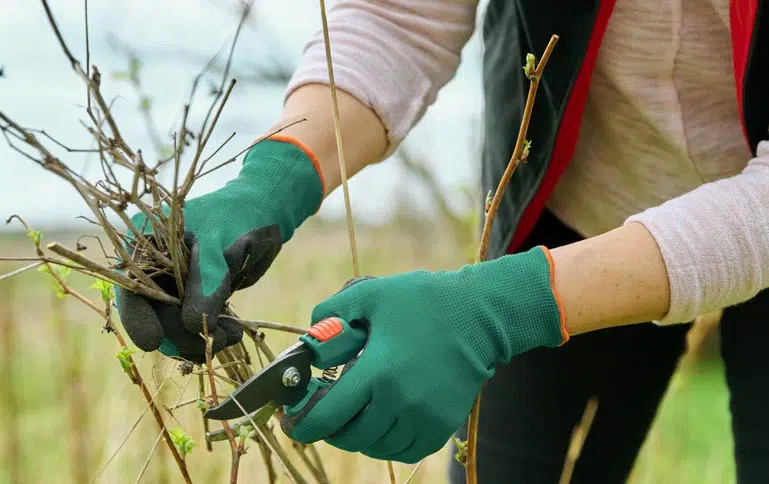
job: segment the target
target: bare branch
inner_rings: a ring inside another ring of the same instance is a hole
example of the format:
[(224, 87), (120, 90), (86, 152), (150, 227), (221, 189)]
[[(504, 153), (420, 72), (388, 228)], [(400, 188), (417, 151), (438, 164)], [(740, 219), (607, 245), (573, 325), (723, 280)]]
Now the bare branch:
[(47, 1), (46, 0), (42, 0), (43, 6), (46, 12), (46, 15), (60, 45), (63, 50), (65, 55), (73, 68), (79, 65), (79, 62), (72, 54), (64, 40), (59, 29), (58, 25), (54, 19), (54, 18)]
[[(524, 157), (526, 144), (526, 137), (537, 91), (542, 74), (552, 51), (560, 37), (556, 35), (552, 35), (543, 55), (534, 72), (525, 72), (530, 80), (530, 86), (516, 143), (509, 162), (490, 203), (486, 210), (486, 216), (476, 262), (480, 262), (486, 259), (491, 230), (497, 211), (513, 173)], [(467, 484), (477, 484), (477, 444), (478, 424), (480, 409), (481, 390), (478, 395), (471, 410), (468, 421), (466, 462), (465, 467)]]
[(227, 315), (221, 315), (218, 317), (235, 320), (252, 330), (257, 331), (262, 328), (266, 328), (301, 335), (306, 333), (306, 330), (301, 328), (291, 326), (279, 323), (259, 320), (245, 320)]
[(0, 281), (7, 279), (25, 272), (32, 269), (36, 268), (42, 265), (45, 261), (38, 261), (15, 270), (5, 274), (0, 275)]
[(181, 304), (180, 300), (162, 291), (147, 287), (135, 280), (129, 278), (121, 274), (100, 265), (94, 261), (79, 253), (69, 249), (56, 242), (48, 244), (47, 248), (58, 255), (68, 258), (88, 269), (92, 272), (99, 275), (103, 279), (116, 284), (126, 289), (156, 300), (177, 306)]

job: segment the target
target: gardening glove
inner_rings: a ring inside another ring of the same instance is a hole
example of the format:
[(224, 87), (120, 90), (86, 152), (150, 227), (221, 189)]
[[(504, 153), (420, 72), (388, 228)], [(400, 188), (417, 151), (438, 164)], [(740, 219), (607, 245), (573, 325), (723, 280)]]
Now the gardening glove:
[[(200, 335), (203, 331), (202, 314), (206, 314), (207, 330), (213, 338), (213, 353), (236, 343), (242, 338), (242, 326), (237, 321), (219, 316), (232, 292), (253, 285), (269, 268), (282, 247), (302, 222), (318, 210), (324, 192), (323, 179), (316, 159), (308, 149), (292, 138), (277, 136), (259, 142), (248, 151), (238, 176), (216, 191), (187, 201), (184, 205), (184, 240), (190, 251), (189, 274), (184, 284), (184, 296), (180, 307), (154, 301), (122, 289), (117, 290), (116, 299), (121, 320), (131, 340), (143, 351), (159, 350), (167, 356), (178, 357), (200, 363), (205, 361), (205, 342)], [(162, 282), (164, 289), (176, 293), (174, 279), (167, 277)], [(144, 214), (138, 214), (131, 219), (136, 227), (144, 226)]]
[(342, 450), (361, 453), (376, 459), (413, 463), (440, 449), (467, 418), (476, 397), (483, 385), (494, 373), (496, 364), (509, 362), (513, 356), (538, 347), (556, 347), (569, 340), (563, 325), (563, 314), (552, 286), (553, 272), (552, 261), (546, 248), (536, 247), (526, 252), (472, 265), (453, 271), (416, 271), (380, 278), (364, 278), (351, 281), (339, 292), (316, 306), (312, 314), (313, 325), (324, 318), (335, 316), (368, 330), (368, 340), (362, 352), (346, 364), (339, 378), (331, 384), (314, 378), (309, 385), (319, 388), (294, 406), (287, 406), (281, 424), (284, 433), (295, 440), (306, 443), (322, 440)]

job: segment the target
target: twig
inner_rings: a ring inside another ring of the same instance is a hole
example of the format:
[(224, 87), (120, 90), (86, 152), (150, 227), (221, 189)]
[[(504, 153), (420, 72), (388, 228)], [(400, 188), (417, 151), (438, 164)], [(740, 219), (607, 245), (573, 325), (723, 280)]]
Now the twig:
[[(218, 405), (219, 401), (216, 389), (216, 384), (212, 367), (212, 351), (213, 339), (209, 335), (207, 323), (207, 314), (202, 314), (203, 335), (206, 345), (205, 355), (211, 396), (212, 406)], [(230, 483), (233, 484), (237, 483), (239, 464), (241, 452), (230, 427), (228, 421), (222, 421), (221, 423), (224, 430), (230, 443), (231, 451)]]
[[(522, 120), (514, 149), (508, 164), (489, 205), (486, 210), (486, 216), (479, 246), (478, 256), (476, 262), (481, 262), (486, 260), (492, 225), (512, 174), (525, 156), (526, 137), (537, 90), (542, 74), (552, 52), (559, 38), (558, 34), (552, 36), (539, 62), (533, 72), (526, 72), (527, 77), (531, 80)], [(468, 421), (468, 434), (466, 460), (466, 484), (477, 484), (477, 444), (478, 424), (482, 389), (475, 400)]]
[(240, 323), (254, 331), (264, 328), (276, 330), (300, 335), (305, 334), (306, 330), (301, 328), (296, 327), (275, 322), (256, 320), (245, 320), (227, 315), (221, 315), (218, 317), (223, 318), (232, 319)]
[(258, 446), (267, 471), (268, 481), (271, 484), (275, 484), (277, 479), (277, 474), (271, 458), (271, 453), (266, 443), (261, 439), (257, 439), (257, 444)]
[(592, 396), (588, 401), (584, 412), (580, 422), (574, 429), (560, 479), (558, 484), (569, 484), (577, 461), (581, 452), (583, 445), (591, 427), (598, 407), (598, 399)]
[(163, 429), (162, 429), (155, 440), (150, 452), (145, 461), (135, 481), (136, 484), (138, 484), (146, 471), (148, 467), (152, 457), (157, 449), (158, 445), (161, 440), (163, 436)]
[(409, 484), (416, 475), (419, 470), (424, 462), (424, 460), (422, 460), (416, 465), (406, 480), (403, 484)]
[(0, 281), (7, 279), (20, 274), (27, 271), (38, 267), (44, 263), (43, 261), (38, 261), (2, 275), (0, 275)]
[[(125, 437), (121, 441), (116, 449), (99, 469), (90, 482), (93, 484), (97, 480), (112, 461), (118, 454), (135, 430), (147, 412), (152, 407), (148, 403), (143, 410), (133, 423)], [(166, 379), (159, 386), (154, 395), (150, 396), (152, 401), (157, 397), (171, 374), (169, 373)], [(165, 429), (165, 425), (163, 425), (163, 431), (160, 432), (162, 436)]]
[(318, 470), (321, 476), (317, 478), (320, 484), (328, 484), (329, 480), (324, 467), (323, 462), (314, 444), (308, 444), (303, 447), (308, 449), (315, 463), (315, 466)]
[[(146, 459), (144, 464), (139, 474), (134, 482), (138, 484), (143, 476), (156, 450), (166, 428), (167, 427), (163, 427), (157, 437), (149, 454)], [(180, 401), (186, 390), (192, 378), (188, 378), (186, 382), (180, 391), (176, 402), (173, 408), (178, 408), (180, 405)], [(159, 395), (162, 387), (165, 383), (169, 377), (166, 377), (157, 391), (156, 395)], [(173, 415), (169, 410), (169, 414)], [(170, 372), (168, 374), (170, 377)]]
[(215, 127), (224, 106), (229, 98), (236, 81), (233, 79), (229, 85), (219, 106), (208, 130), (203, 136), (195, 156), (188, 171), (188, 174), (179, 190), (179, 197), (183, 199), (189, 192), (196, 178), (197, 172), (197, 168), (200, 157)]
[[(353, 274), (356, 278), (360, 276), (357, 247), (354, 223), (349, 192), (346, 162), (344, 152), (340, 118), (336, 87), (334, 75), (329, 32), (325, 4), (325, 0), (319, 0), (321, 13), (323, 37), (324, 41), (332, 108), (332, 112), (340, 172), (345, 204), (346, 221), (348, 232), (353, 268)], [(391, 484), (395, 484), (395, 476), (391, 461), (387, 462)]]
[[(90, 78), (90, 37), (89, 32), (88, 9), (88, 0), (84, 0), (84, 22), (85, 38), (86, 60), (86, 76)], [(87, 100), (87, 109), (91, 110), (91, 97), (90, 90), (87, 86), (86, 92)]]
[[(314, 462), (312, 458), (306, 454), (305, 450), (309, 448), (314, 451), (314, 447), (296, 441), (292, 441), (293, 447), (313, 476), (319, 484), (328, 484), (328, 479), (322, 467), (317, 467), (317, 461)], [(316, 452), (312, 457), (318, 453)]]
[[(209, 107), (199, 132), (194, 134), (187, 127), (188, 102), (172, 155), (148, 166), (143, 162), (141, 149), (133, 149), (123, 137), (112, 111), (112, 103), (107, 101), (101, 91), (102, 76), (96, 66), (91, 64), (88, 1), (84, 0), (85, 37), (85, 66), (81, 64), (67, 44), (47, 0), (41, 0), (47, 17), (59, 45), (74, 72), (87, 86), (87, 119), (81, 123), (97, 144), (94, 148), (85, 149), (71, 148), (43, 131), (23, 127), (0, 111), (0, 132), (13, 150), (69, 183), (85, 202), (93, 215), (88, 220), (102, 228), (115, 254), (110, 256), (97, 238), (108, 263), (100, 263), (82, 254), (78, 238), (76, 251), (57, 243), (49, 244), (45, 254), (38, 240), (35, 247), (37, 258), (13, 258), (33, 263), (2, 276), (0, 281), (41, 265), (47, 268), (63, 293), (74, 297), (89, 307), (106, 321), (105, 329), (114, 333), (122, 349), (127, 349), (126, 340), (111, 320), (111, 303), (101, 307), (69, 286), (54, 266), (65, 266), (89, 276), (107, 281), (148, 298), (175, 305), (180, 305), (189, 257), (181, 235), (184, 224), (182, 206), (193, 182), (233, 160), (229, 160), (210, 170), (206, 165), (233, 137), (228, 138), (207, 156), (206, 148), (234, 85), (233, 79), (225, 90), (239, 33), (251, 8), (251, 0), (244, 10), (231, 46), (219, 89)], [(250, 357), (243, 344), (222, 350), (216, 356), (227, 376), (215, 375), (212, 366), (212, 341), (204, 323), (207, 352), (207, 366), (213, 399), (217, 400), (215, 378), (222, 378), (236, 384), (245, 381), (253, 374)], [(184, 462), (170, 438), (154, 396), (150, 392), (133, 359), (129, 354), (127, 372), (132, 382), (138, 386), (148, 404), (142, 415), (150, 409), (186, 483), (191, 481)], [(60, 149), (73, 153), (97, 153), (103, 178), (93, 183), (72, 169), (53, 153)], [(261, 439), (267, 449), (278, 456), (292, 481), (304, 483), (267, 425), (255, 429), (265, 434)], [(197, 139), (197, 148), (187, 180), (179, 180), (178, 172), (185, 146), (190, 146), (188, 139)], [(157, 180), (158, 168), (173, 158), (176, 174), (172, 191)], [(229, 435), (233, 452), (231, 483), (236, 481), (240, 456), (245, 452), (243, 442), (236, 444), (230, 428)], [(258, 354), (274, 360), (274, 355), (257, 332), (259, 326), (246, 330), (254, 339)], [(177, 293), (168, 295), (157, 283), (158, 276), (173, 276), (177, 283)], [(128, 207), (136, 207), (145, 217), (144, 226), (138, 227), (128, 215)], [(118, 169), (129, 170), (130, 186), (120, 186)], [(158, 444), (158, 438), (137, 479), (141, 479)], [(118, 228), (109, 222), (114, 214), (125, 226)], [(287, 326), (283, 330), (298, 334), (305, 331)], [(190, 96), (192, 100), (200, 75), (195, 80)], [(325, 476), (322, 464), (318, 461), (317, 472)], [(344, 164), (339, 133), (340, 164)], [(318, 456), (312, 446), (308, 446), (312, 456)], [(171, 213), (164, 212), (164, 206), (171, 205)]]
[[(69, 286), (62, 278), (52, 267), (50, 262), (45, 261), (45, 257), (40, 246), (40, 240), (38, 239), (33, 241), (36, 253), (39, 259), (43, 261), (43, 263), (52, 277), (54, 278), (65, 295), (71, 295), (93, 309), (103, 317), (106, 318), (108, 313), (100, 309), (90, 300)], [(16, 219), (23, 225), (28, 233), (33, 233), (31, 228), (24, 219), (17, 215), (12, 215), (7, 219), (6, 224), (10, 223), (11, 220)]]
[(253, 429), (258, 433), (261, 439), (265, 441), (269, 448), (278, 458), (286, 473), (287, 477), (295, 484), (306, 484), (306, 482), (280, 446), (272, 433), (267, 430), (265, 424), (255, 422), (252, 415), (247, 411), (233, 395), (229, 396), (238, 407), (251, 424)]
[(352, 260), (354, 277), (359, 277), (360, 273), (358, 263), (357, 247), (347, 179), (347, 173), (343, 147), (340, 118), (334, 77), (326, 12), (324, 0), (320, 0), (320, 4), (323, 32), (332, 105), (332, 112), (334, 124), (341, 179), (344, 195), (346, 216)]
[(79, 63), (72, 54), (64, 41), (57, 24), (54, 19), (53, 15), (46, 0), (42, 0), (43, 6), (46, 12), (47, 17), (56, 36), (60, 45), (62, 48), (68, 60), (73, 67)]
[(177, 306), (181, 304), (179, 299), (169, 295), (165, 292), (147, 287), (135, 280), (129, 278), (119, 273), (108, 269), (79, 253), (67, 248), (56, 242), (48, 244), (47, 248), (58, 255), (65, 257), (81, 265), (96, 274), (101, 278), (144, 296), (163, 302)]
[(269, 133), (258, 138), (252, 143), (228, 159), (216, 166), (205, 171), (202, 170), (205, 164), (206, 160), (201, 164), (201, 171), (196, 177), (198, 180), (204, 176), (213, 172), (235, 161), (239, 156), (252, 148), (261, 141), (277, 134), (289, 127), (302, 122), (306, 121), (306, 118), (302, 118), (291, 122), (281, 127), (276, 129)]

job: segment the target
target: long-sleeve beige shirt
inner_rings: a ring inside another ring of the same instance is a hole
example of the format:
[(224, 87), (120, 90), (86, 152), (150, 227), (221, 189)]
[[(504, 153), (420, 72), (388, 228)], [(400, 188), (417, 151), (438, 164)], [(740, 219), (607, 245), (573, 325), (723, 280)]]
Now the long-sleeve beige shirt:
[[(769, 285), (769, 141), (760, 142), (757, 157), (752, 159), (740, 126), (733, 71), (729, 26), (729, 0), (617, 0), (599, 51), (573, 161), (557, 185), (548, 205), (557, 216), (584, 236), (591, 237), (632, 221), (643, 223), (656, 239), (665, 261), (671, 287), (670, 310), (659, 324), (691, 321), (696, 315), (745, 301)], [(379, 115), (387, 130), (391, 153), (436, 99), (437, 92), (456, 74), (461, 50), (474, 31), (478, 1), (398, 0), (375, 2), (351, 0), (337, 2), (328, 14), (337, 86), (351, 93)], [(322, 35), (311, 38), (286, 94), (308, 82), (328, 82)]]

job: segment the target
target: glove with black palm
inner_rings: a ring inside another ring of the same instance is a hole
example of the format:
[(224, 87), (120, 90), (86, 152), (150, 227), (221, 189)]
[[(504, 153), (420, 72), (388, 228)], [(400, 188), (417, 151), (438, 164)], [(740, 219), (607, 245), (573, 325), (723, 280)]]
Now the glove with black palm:
[[(291, 238), (296, 228), (319, 208), (324, 192), (324, 183), (317, 160), (309, 150), (295, 139), (283, 136), (275, 136), (258, 143), (248, 151), (238, 176), (216, 191), (187, 201), (184, 206), (184, 240), (190, 251), (189, 275), (184, 282), (185, 292), (181, 306), (173, 306), (152, 300), (123, 289), (116, 290), (116, 300), (121, 321), (132, 341), (143, 351), (159, 350), (167, 356), (178, 357), (199, 363), (205, 361), (205, 342), (200, 336), (203, 330), (202, 315), (206, 315), (207, 328), (213, 339), (213, 353), (235, 344), (242, 338), (242, 326), (234, 320), (219, 317), (233, 292), (251, 286), (264, 275), (285, 243)], [(139, 214), (133, 217), (134, 226), (144, 227), (144, 214)], [(173, 281), (164, 281), (165, 289), (173, 291)]]

